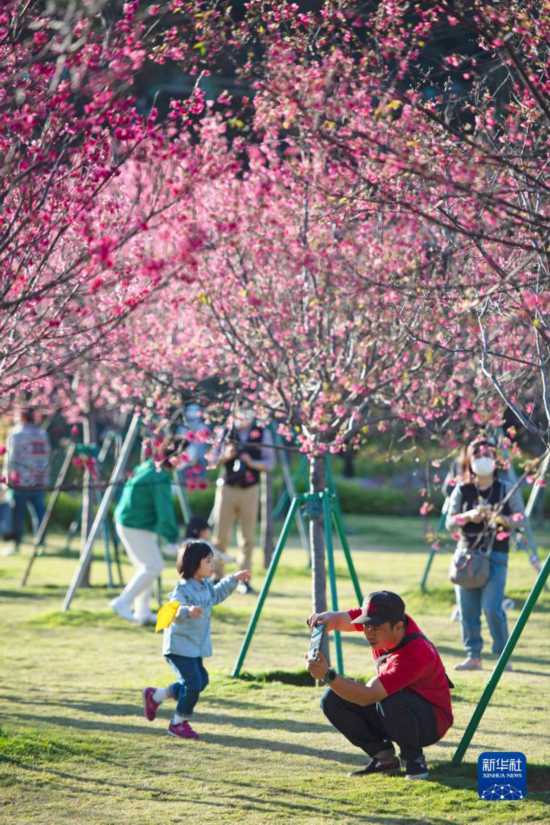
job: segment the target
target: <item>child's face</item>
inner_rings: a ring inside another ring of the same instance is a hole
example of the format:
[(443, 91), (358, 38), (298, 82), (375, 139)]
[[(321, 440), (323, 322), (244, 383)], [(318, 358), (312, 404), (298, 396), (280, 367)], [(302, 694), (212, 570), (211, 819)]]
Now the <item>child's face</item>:
[(210, 540), (210, 536), (211, 530), (207, 527), (200, 531), (198, 538), (201, 540), (209, 541)]
[(205, 557), (201, 560), (200, 564), (195, 573), (194, 578), (200, 580), (200, 581), (213, 575), (214, 571), (214, 557), (211, 553)]

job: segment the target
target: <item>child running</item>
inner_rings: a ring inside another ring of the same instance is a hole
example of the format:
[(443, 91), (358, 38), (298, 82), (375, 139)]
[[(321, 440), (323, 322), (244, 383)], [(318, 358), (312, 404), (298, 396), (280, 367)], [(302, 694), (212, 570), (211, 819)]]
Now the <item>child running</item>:
[(249, 581), (250, 571), (244, 570), (225, 577), (215, 586), (210, 580), (214, 572), (214, 549), (207, 541), (193, 540), (186, 542), (179, 551), (176, 564), (177, 573), (182, 577), (169, 598), (180, 603), (174, 621), (163, 633), (163, 655), (177, 675), (177, 681), (165, 688), (146, 687), (143, 692), (145, 717), (151, 722), (155, 719), (159, 705), (169, 697), (176, 699), (176, 711), (168, 727), (168, 734), (183, 739), (199, 739), (198, 735), (189, 722), (200, 694), (208, 686), (209, 676), (203, 664), (203, 658), (212, 655), (211, 631), (211, 614), (213, 606), (225, 600), (235, 589), (239, 581)]

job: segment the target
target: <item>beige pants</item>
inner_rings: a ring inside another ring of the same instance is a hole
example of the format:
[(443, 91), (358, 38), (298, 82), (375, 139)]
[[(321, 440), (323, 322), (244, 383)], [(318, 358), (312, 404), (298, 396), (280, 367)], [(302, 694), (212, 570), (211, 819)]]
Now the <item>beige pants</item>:
[[(255, 541), (259, 501), (259, 484), (244, 488), (225, 485), (218, 487), (216, 493), (215, 511), (216, 513), (215, 542), (221, 551), (226, 552), (231, 540), (233, 527), (237, 521), (239, 525), (239, 542), (241, 550), (241, 556), (239, 562), (240, 569), (250, 569)], [(221, 578), (224, 573), (224, 562), (216, 557), (215, 564), (215, 576)]]

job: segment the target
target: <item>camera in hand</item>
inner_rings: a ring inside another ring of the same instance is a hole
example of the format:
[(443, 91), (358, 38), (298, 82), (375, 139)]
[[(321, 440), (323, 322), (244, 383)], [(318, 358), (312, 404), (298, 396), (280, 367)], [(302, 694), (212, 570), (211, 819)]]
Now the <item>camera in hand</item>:
[(227, 446), (231, 446), (235, 450), (236, 454), (233, 458), (226, 462), (226, 467), (230, 474), (231, 474), (233, 483), (238, 483), (243, 480), (247, 469), (245, 464), (241, 461), (240, 456), (243, 451), (239, 437), (233, 429), (228, 435), (226, 440)]
[(310, 644), (307, 656), (308, 661), (316, 661), (322, 645), (326, 632), (326, 624), (318, 623), (313, 626), (310, 639)]

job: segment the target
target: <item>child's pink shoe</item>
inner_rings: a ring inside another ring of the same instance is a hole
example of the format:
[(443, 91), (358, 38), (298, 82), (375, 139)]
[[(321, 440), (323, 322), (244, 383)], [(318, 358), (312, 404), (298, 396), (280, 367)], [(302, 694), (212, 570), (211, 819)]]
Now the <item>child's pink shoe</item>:
[(156, 717), (157, 711), (159, 707), (160, 703), (155, 702), (153, 696), (155, 689), (151, 687), (143, 689), (144, 715), (149, 721), (153, 721)]
[(171, 722), (168, 729), (168, 734), (183, 739), (198, 739), (199, 737), (198, 733), (192, 728), (189, 722), (187, 720), (177, 724)]

